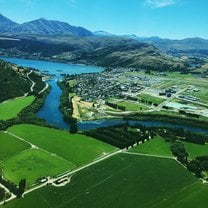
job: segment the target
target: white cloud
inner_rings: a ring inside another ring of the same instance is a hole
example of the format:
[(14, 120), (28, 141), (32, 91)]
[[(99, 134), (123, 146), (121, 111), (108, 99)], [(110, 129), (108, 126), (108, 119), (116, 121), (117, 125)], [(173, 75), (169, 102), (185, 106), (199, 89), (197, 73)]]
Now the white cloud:
[(150, 6), (152, 8), (160, 8), (170, 6), (176, 3), (175, 0), (146, 0), (146, 5)]

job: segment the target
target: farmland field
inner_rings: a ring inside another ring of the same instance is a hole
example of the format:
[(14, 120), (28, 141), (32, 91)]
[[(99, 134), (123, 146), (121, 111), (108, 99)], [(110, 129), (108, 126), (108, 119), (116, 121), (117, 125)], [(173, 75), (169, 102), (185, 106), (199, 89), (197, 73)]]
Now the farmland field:
[(115, 102), (117, 105), (125, 107), (127, 111), (137, 111), (150, 109), (148, 107), (142, 104), (138, 103), (131, 102), (125, 101), (118, 101), (120, 102)]
[(208, 156), (208, 146), (207, 144), (205, 145), (196, 144), (187, 142), (183, 142), (183, 143), (185, 146), (185, 148), (188, 153), (190, 158), (193, 159), (198, 156)]
[(33, 184), (38, 178), (45, 176), (54, 176), (63, 172), (71, 169), (75, 167), (75, 166), (67, 161), (62, 159), (55, 156), (53, 156), (48, 153), (41, 150), (35, 149), (31, 149), (22, 152), (17, 155), (14, 156), (3, 162), (3, 174), (5, 178), (17, 184), (20, 180), (25, 178), (28, 186), (29, 185)]
[(14, 137), (7, 134), (3, 132), (0, 132), (0, 160), (3, 160), (16, 154), (20, 153), (20, 152), (25, 150), (31, 147), (30, 146), (30, 145), (19, 140)]
[(110, 145), (89, 137), (83, 135), (77, 134), (70, 134), (66, 131), (57, 130), (33, 125), (22, 124), (24, 125), (17, 125), (10, 128), (7, 130), (10, 132), (21, 137), (37, 146), (50, 152), (58, 155), (71, 162), (77, 166), (85, 164), (99, 157), (115, 150), (116, 148)]
[(179, 191), (197, 182), (196, 178), (174, 160), (142, 156), (138, 156), (122, 153), (83, 170), (72, 176), (71, 181), (68, 185), (59, 188), (51, 187), (46, 187), (35, 191), (19, 200), (15, 200), (5, 205), (6, 208), (25, 208), (29, 207), (52, 208), (69, 208), (67, 207), (75, 208), (79, 207), (102, 208), (119, 208), (134, 207), (145, 208), (149, 207), (175, 194)]
[(186, 188), (171, 196), (165, 200), (159, 203), (154, 206), (151, 206), (151, 208), (194, 208), (206, 208), (206, 204), (208, 203), (208, 186), (200, 183), (196, 183), (191, 186)]
[(139, 98), (141, 98), (144, 102), (148, 102), (146, 103), (150, 102), (155, 104), (159, 104), (158, 105), (164, 101), (165, 101), (165, 99), (158, 97), (153, 96), (148, 94), (143, 94), (145, 93), (141, 94), (140, 93)]
[(28, 96), (30, 97), (16, 98), (18, 99), (9, 100), (5, 102), (0, 104), (0, 120), (6, 120), (11, 119), (16, 117), (18, 113), (33, 102), (35, 98), (34, 96)]
[(145, 154), (149, 154), (161, 156), (172, 156), (172, 154), (170, 148), (170, 144), (167, 142), (165, 142), (165, 139), (158, 136), (154, 137), (156, 138), (149, 140), (151, 141), (146, 142), (143, 144), (137, 146), (130, 150), (130, 152), (140, 153)]

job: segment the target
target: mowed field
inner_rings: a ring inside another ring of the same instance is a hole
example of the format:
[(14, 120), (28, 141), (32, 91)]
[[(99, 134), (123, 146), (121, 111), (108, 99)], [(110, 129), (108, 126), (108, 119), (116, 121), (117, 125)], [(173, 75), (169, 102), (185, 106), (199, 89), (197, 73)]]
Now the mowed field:
[(139, 145), (131, 149), (130, 148), (130, 152), (137, 153), (147, 154), (161, 156), (173, 157), (173, 156), (170, 149), (170, 143), (166, 142), (165, 139), (158, 136), (155, 136), (154, 138), (149, 141)]
[(154, 103), (159, 105), (160, 104), (164, 101), (166, 100), (160, 97), (156, 97), (148, 94), (143, 94), (143, 93), (139, 95), (139, 98), (145, 101), (145, 102), (149, 102)]
[(15, 156), (8, 159), (3, 162), (3, 176), (7, 179), (15, 183), (16, 184), (18, 184), (20, 180), (25, 178), (27, 186), (29, 186), (33, 184), (38, 178), (45, 176), (52, 176), (52, 177), (71, 169), (75, 167), (74, 165), (69, 162), (65, 160), (38, 149), (30, 149), (25, 151), (24, 151)]
[[(26, 177), (27, 187), (35, 183), (38, 178), (48, 176), (52, 177), (73, 169), (82, 165), (89, 163), (98, 158), (117, 150), (115, 147), (86, 136), (78, 134), (70, 134), (69, 132), (60, 130), (31, 125), (24, 124), (15, 126), (8, 129), (8, 133), (0, 132), (0, 145), (2, 144), (0, 151), (0, 158), (2, 161), (3, 174), (5, 178), (17, 184), (22, 179)], [(9, 135), (10, 132), (13, 136)]]
[(77, 166), (83, 165), (90, 162), (99, 157), (103, 156), (108, 153), (116, 150), (116, 148), (108, 144), (86, 136), (78, 134), (70, 134), (66, 131), (57, 130), (55, 129), (42, 127), (34, 125), (22, 124), (24, 125), (17, 125), (12, 127), (8, 129), (8, 131), (30, 142), (38, 147), (48, 151), (49, 152), (65, 159)]
[(0, 132), (0, 160), (4, 160), (25, 150), (31, 147), (30, 146), (30, 145), (17, 139), (14, 137), (7, 134), (3, 132)]
[(171, 196), (157, 204), (151, 207), (152, 208), (196, 208), (206, 208), (208, 203), (208, 185), (205, 185), (199, 182), (195, 184), (194, 184), (189, 187), (183, 189), (177, 193)]
[(183, 142), (184, 145), (187, 152), (188, 152), (189, 156), (189, 158), (194, 159), (195, 157), (202, 156), (208, 156), (208, 144), (204, 145), (196, 144), (187, 142)]
[(127, 111), (137, 111), (146, 110), (150, 108), (142, 104), (133, 102), (123, 101), (118, 101), (120, 102), (115, 102), (117, 105), (125, 107)]
[(33, 102), (35, 98), (34, 96), (31, 96), (27, 97), (19, 98), (15, 99), (6, 101), (7, 102), (0, 103), (0, 120), (6, 120), (11, 119), (16, 117), (18, 113)]
[[(101, 208), (128, 208), (144, 208), (153, 207), (179, 192), (196, 183), (199, 183), (197, 179), (178, 163), (174, 160), (170, 159), (133, 155), (121, 153), (78, 172), (72, 176), (70, 183), (63, 187), (58, 188), (49, 186), (35, 191), (27, 195), (23, 198), (19, 200), (15, 200), (5, 205), (6, 208), (31, 208), (35, 207), (46, 208), (69, 208), (67, 207), (76, 208), (80, 207)], [(190, 198), (191, 197), (190, 193), (188, 193)]]

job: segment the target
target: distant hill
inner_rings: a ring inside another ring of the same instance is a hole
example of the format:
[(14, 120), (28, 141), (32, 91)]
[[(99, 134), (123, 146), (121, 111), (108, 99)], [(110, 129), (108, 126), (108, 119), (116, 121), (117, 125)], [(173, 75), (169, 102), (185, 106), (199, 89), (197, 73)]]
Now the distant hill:
[(2, 32), (0, 32), (0, 53), (9, 56), (18, 56), (20, 57), (55, 60), (67, 62), (91, 64), (107, 67), (131, 67), (141, 69), (148, 69), (161, 71), (172, 70), (184, 70), (185, 66), (184, 62), (178, 58), (167, 55), (166, 52), (170, 52), (173, 48), (169, 48), (170, 44), (165, 40), (155, 37), (150, 39), (140, 38), (135, 35), (128, 35), (118, 36), (102, 31), (98, 31), (93, 33), (86, 29), (81, 27), (76, 27), (64, 22), (49, 20), (42, 18), (21, 24), (18, 24), (1, 15), (0, 22)]
[(103, 36), (103, 37), (116, 36), (112, 34), (104, 31), (96, 31), (92, 33), (94, 34), (92, 35), (97, 36)]
[(19, 39), (18, 40), (6, 39), (0, 39), (0, 43), (1, 47), (0, 52), (5, 55), (25, 57), (26, 58), (32, 58), (52, 60), (67, 62), (89, 64), (107, 67), (124, 67), (142, 69), (148, 69), (160, 71), (165, 71), (184, 70), (184, 63), (180, 59), (169, 56), (163, 53), (152, 45), (128, 38), (118, 37), (104, 37), (94, 36), (86, 37), (64, 36), (34, 36), (36, 35), (28, 36), (16, 36), (14, 37)]
[(7, 18), (0, 14), (0, 32), (6, 32), (12, 28), (18, 26), (18, 24)]
[(0, 32), (3, 33), (15, 35), (16, 34), (29, 34), (50, 35), (65, 35), (63, 34), (78, 36), (90, 36), (94, 35), (90, 31), (86, 29), (81, 27), (71, 26), (70, 24), (63, 22), (51, 20), (47, 20), (43, 18), (21, 24), (18, 24), (10, 20), (2, 15), (0, 15)]
[[(197, 56), (203, 56), (207, 57), (208, 55), (208, 40), (196, 37), (197, 38), (188, 38), (180, 40), (176, 40), (164, 38), (164, 39), (157, 36), (147, 37), (141, 37), (134, 35), (121, 35), (116, 37), (121, 37), (133, 39), (138, 41), (141, 42), (152, 44), (159, 49), (166, 53), (173, 55), (178, 55)], [(107, 37), (112, 36), (117, 36), (104, 31), (97, 31), (99, 32), (94, 32), (94, 35), (99, 36)]]
[(148, 38), (141, 40), (140, 38), (140, 41), (148, 43), (153, 44), (160, 49), (168, 53), (174, 54), (197, 55), (208, 56), (208, 40), (200, 38), (188, 38), (180, 40), (163, 39), (158, 37), (156, 38)]

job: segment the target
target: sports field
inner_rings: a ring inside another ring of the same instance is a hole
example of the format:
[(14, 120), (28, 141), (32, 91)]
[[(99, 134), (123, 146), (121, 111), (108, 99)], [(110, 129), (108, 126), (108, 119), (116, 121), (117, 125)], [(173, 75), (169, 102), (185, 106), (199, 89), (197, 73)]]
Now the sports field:
[(16, 184), (18, 184), (20, 180), (25, 178), (28, 186), (32, 185), (38, 178), (46, 176), (54, 176), (64, 172), (71, 169), (75, 167), (74, 165), (67, 161), (63, 159), (59, 158), (41, 150), (35, 149), (30, 149), (25, 151), (24, 151), (4, 161), (3, 162), (3, 174), (5, 178), (15, 183)]
[(72, 163), (76, 166), (82, 165), (92, 161), (97, 158), (117, 149), (110, 145), (89, 137), (83, 135), (77, 134), (70, 134), (66, 131), (57, 130), (55, 129), (42, 127), (33, 125), (24, 124), (22, 125), (17, 125), (12, 127), (8, 129), (8, 131), (28, 141), (41, 148), (59, 156), (62, 157)]
[(22, 199), (13, 201), (5, 205), (6, 208), (25, 208), (29, 207), (54, 208), (69, 208), (67, 207), (75, 208), (79, 207), (102, 208), (128, 208), (126, 207), (132, 208), (136, 207), (143, 208), (147, 208), (157, 204), (174, 195), (179, 191), (197, 182), (197, 179), (179, 164), (175, 160), (169, 159), (151, 157), (132, 155), (122, 153), (83, 170), (72, 176), (71, 181), (68, 185), (59, 188), (51, 187), (47, 187), (33, 192)]
[(11, 119), (16, 117), (18, 113), (33, 102), (35, 98), (34, 96), (28, 96), (30, 97), (26, 97), (14, 99), (6, 101), (7, 102), (0, 103), (0, 120), (6, 120)]
[(162, 156), (166, 156), (171, 157), (173, 156), (170, 149), (170, 143), (166, 142), (165, 143), (165, 139), (158, 136), (155, 137), (149, 141), (139, 145), (131, 149), (130, 152), (140, 153), (144, 154), (148, 154)]
[(0, 132), (0, 160), (3, 160), (7, 158), (17, 154), (31, 147), (30, 146), (30, 145), (17, 139), (14, 137), (7, 134), (3, 132)]

